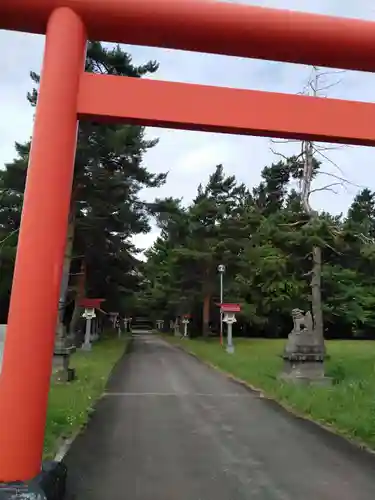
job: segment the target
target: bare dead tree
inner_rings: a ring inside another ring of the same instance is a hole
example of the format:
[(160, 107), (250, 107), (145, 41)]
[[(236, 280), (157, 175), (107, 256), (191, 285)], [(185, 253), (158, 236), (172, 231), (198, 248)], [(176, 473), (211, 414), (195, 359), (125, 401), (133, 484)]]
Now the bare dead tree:
[[(303, 210), (307, 214), (309, 219), (308, 224), (318, 225), (319, 217), (319, 213), (312, 208), (310, 201), (311, 194), (317, 191), (331, 191), (335, 192), (334, 188), (338, 186), (344, 187), (348, 184), (353, 184), (345, 179), (338, 165), (332, 161), (325, 152), (342, 147), (338, 146), (319, 145), (311, 141), (306, 140), (301, 143), (298, 141), (293, 141), (301, 144), (301, 151), (293, 160), (301, 163), (303, 168), (299, 184), (299, 188)], [(322, 297), (322, 247), (317, 245), (313, 245), (311, 253), (312, 259), (312, 264), (311, 271), (306, 274), (310, 277), (311, 297), (311, 307), (315, 334), (322, 339), (324, 338), (324, 331)], [(327, 83), (326, 78), (340, 72), (331, 72), (323, 71), (313, 66), (311, 74), (305, 87), (300, 94), (323, 98), (326, 97), (325, 91), (341, 82), (338, 81)], [(321, 156), (324, 160), (329, 162), (339, 171), (339, 175), (321, 172), (334, 178), (334, 181), (320, 188), (312, 189), (312, 185), (314, 178), (316, 159), (317, 156)], [(289, 161), (288, 157), (279, 153), (271, 148), (272, 152), (284, 158), (284, 160)], [(283, 143), (291, 141), (282, 140), (278, 141), (272, 140), (273, 145)]]
[[(324, 337), (323, 310), (322, 303), (322, 294), (321, 290), (322, 286), (322, 248), (317, 245), (313, 245), (312, 250), (312, 259), (311, 280), (310, 284), (311, 288), (311, 305), (315, 334), (321, 338)], [(318, 213), (311, 208), (310, 201), (310, 196), (312, 191), (311, 186), (313, 177), (314, 159), (313, 143), (307, 141), (303, 143), (304, 154), (303, 159), (304, 168), (301, 183), (301, 199), (304, 210), (309, 216), (310, 220), (315, 221), (318, 217)]]

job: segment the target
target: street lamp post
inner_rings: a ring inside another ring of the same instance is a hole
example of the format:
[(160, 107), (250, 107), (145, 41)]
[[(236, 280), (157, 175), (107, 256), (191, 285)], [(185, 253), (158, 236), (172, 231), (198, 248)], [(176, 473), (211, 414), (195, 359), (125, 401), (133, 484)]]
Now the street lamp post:
[[(218, 267), (218, 271), (220, 276), (220, 307), (223, 302), (223, 277), (225, 270), (225, 265), (220, 264)], [(220, 344), (223, 345), (223, 314), (221, 310), (220, 311)]]

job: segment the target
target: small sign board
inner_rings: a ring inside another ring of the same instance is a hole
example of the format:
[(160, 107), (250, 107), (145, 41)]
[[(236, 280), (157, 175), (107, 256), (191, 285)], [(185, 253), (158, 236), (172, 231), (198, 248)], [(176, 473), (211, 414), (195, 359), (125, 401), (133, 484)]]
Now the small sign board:
[(239, 312), (241, 311), (241, 307), (240, 304), (226, 303), (222, 303), (220, 306), (222, 312)]

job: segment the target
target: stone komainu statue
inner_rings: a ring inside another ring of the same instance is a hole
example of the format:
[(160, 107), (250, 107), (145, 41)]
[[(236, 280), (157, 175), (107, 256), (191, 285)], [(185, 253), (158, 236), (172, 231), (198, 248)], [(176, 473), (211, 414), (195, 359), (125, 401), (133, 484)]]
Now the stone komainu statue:
[(292, 311), (292, 315), (294, 326), (293, 331), (297, 334), (298, 334), (303, 330), (307, 330), (311, 332), (313, 331), (313, 321), (312, 316), (310, 311), (308, 311), (305, 315), (302, 310), (298, 309), (293, 309)]
[(330, 378), (325, 377), (324, 366), (324, 362), (326, 355), (324, 341), (323, 337), (315, 329), (312, 315), (310, 311), (305, 313), (299, 309), (293, 309), (291, 313), (294, 325), (292, 330), (288, 337), (282, 357), (284, 358), (283, 369), (280, 378), (287, 381), (292, 381), (300, 383), (309, 383), (330, 384)]
[(289, 335), (284, 351), (283, 358), (292, 361), (323, 361), (325, 354), (324, 340), (320, 339), (314, 328), (313, 320), (310, 310), (306, 314), (301, 309), (293, 309), (291, 314), (292, 316), (294, 326), (292, 331)]

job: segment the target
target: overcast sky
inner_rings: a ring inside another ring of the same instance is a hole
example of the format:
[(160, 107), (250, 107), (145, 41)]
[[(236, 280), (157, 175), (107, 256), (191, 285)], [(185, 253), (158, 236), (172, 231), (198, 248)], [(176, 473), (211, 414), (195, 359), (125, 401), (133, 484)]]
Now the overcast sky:
[[(149, 169), (155, 172), (169, 172), (167, 185), (144, 195), (149, 199), (159, 196), (183, 197), (186, 203), (194, 197), (198, 184), (204, 182), (217, 164), (222, 163), (227, 173), (235, 175), (250, 187), (259, 184), (261, 169), (277, 159), (270, 150), (271, 144), (268, 139), (248, 137), (157, 129), (148, 129), (149, 137), (160, 137), (160, 142), (147, 156), (145, 160)], [(174, 81), (293, 93), (301, 91), (310, 73), (310, 69), (305, 66), (151, 48), (137, 47), (125, 47), (133, 55), (134, 63), (141, 63), (149, 59), (156, 59), (160, 64), (160, 69), (155, 78)], [(33, 112), (26, 99), (26, 92), (31, 89), (30, 70), (40, 71), (45, 37), (0, 31), (0, 45), (5, 48), (3, 52), (3, 63), (0, 80), (0, 166), (14, 158), (14, 141), (26, 141), (32, 133)], [(349, 147), (327, 152), (330, 159), (340, 167), (342, 173), (330, 163), (325, 162), (323, 171), (346, 177), (353, 184), (338, 189), (338, 193), (316, 192), (312, 199), (315, 208), (328, 210), (332, 213), (345, 212), (360, 185), (375, 190), (375, 149), (360, 147)], [(345, 1), (341, 0), (242, 0), (242, 3), (271, 7), (292, 9), (327, 14), (361, 18), (375, 21), (375, 6), (372, 0)], [(356, 72), (346, 72), (340, 75), (341, 83), (328, 91), (331, 97), (374, 102), (375, 96), (375, 75)], [(151, 244), (157, 233), (153, 232), (136, 239), (138, 245), (144, 248)], [(298, 145), (277, 146), (282, 153), (298, 152)], [(332, 178), (323, 175), (318, 181), (318, 187), (332, 182)], [(334, 75), (333, 81), (339, 79)]]

